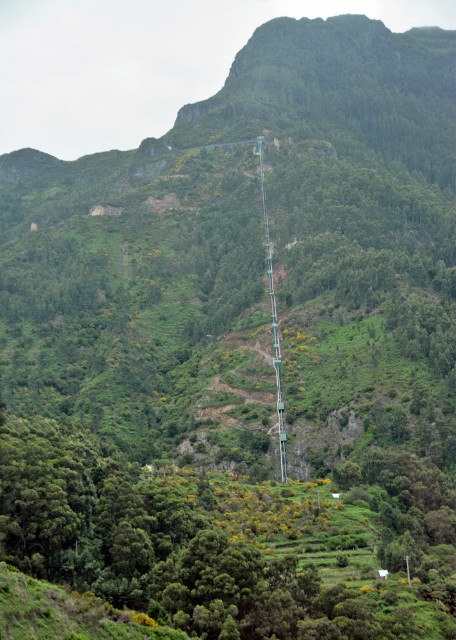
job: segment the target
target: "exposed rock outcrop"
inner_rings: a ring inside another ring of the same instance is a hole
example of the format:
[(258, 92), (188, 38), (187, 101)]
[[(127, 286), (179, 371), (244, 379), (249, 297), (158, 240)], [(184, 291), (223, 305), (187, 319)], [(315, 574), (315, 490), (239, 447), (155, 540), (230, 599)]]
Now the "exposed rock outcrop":
[(163, 174), (166, 170), (169, 165), (169, 163), (166, 158), (161, 158), (152, 162), (144, 163), (136, 163), (131, 167), (130, 172), (136, 177), (142, 180), (153, 180), (157, 178)]
[(158, 140), (155, 138), (146, 138), (141, 143), (135, 154), (134, 158), (129, 170), (132, 175), (142, 180), (154, 180), (165, 172), (170, 163), (169, 155), (172, 147), (162, 140)]
[(206, 113), (210, 110), (217, 106), (217, 102), (212, 99), (207, 100), (191, 104), (187, 104), (182, 107), (178, 112), (174, 127), (181, 124), (190, 123), (197, 119)]
[(108, 215), (113, 216), (120, 216), (124, 209), (120, 207), (115, 207), (107, 205), (94, 205), (90, 210), (89, 215), (94, 216), (104, 216)]
[(144, 204), (146, 205), (147, 209), (158, 213), (162, 213), (171, 210), (176, 207), (179, 206), (179, 202), (175, 193), (169, 193), (164, 196), (163, 199), (158, 199), (152, 196), (148, 197)]
[(324, 157), (325, 160), (337, 160), (338, 158), (337, 152), (333, 144), (327, 141), (319, 140), (313, 141), (309, 144), (308, 150), (310, 154), (315, 156), (319, 155)]

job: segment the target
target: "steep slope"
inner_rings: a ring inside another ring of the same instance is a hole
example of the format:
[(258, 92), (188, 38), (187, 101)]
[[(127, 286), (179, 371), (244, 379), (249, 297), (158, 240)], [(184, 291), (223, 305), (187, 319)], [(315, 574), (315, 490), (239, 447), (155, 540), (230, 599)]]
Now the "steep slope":
[(159, 627), (157, 622), (148, 616), (133, 611), (117, 610), (88, 591), (82, 595), (74, 592), (70, 593), (61, 588), (44, 581), (34, 579), (20, 572), (14, 567), (0, 562), (0, 609), (2, 613), (0, 621), (0, 631), (4, 637), (13, 640), (23, 640), (27, 638), (38, 640), (113, 640), (146, 640), (187, 640), (188, 636), (184, 633), (165, 626)]
[[(454, 33), (437, 30), (413, 30), (406, 34), (393, 34), (380, 23), (360, 16), (341, 16), (327, 21), (278, 19), (259, 28), (235, 60), (223, 90), (204, 104), (181, 109), (175, 128), (161, 141), (146, 139), (135, 152), (107, 152), (65, 163), (28, 149), (2, 157), (2, 241), (1, 302), (5, 398), (13, 412), (71, 416), (128, 447), (132, 437), (143, 439), (135, 454), (144, 463), (149, 457), (171, 453), (193, 429), (194, 419), (206, 415), (202, 398), (210, 383), (211, 340), (227, 331), (238, 316), (258, 302), (252, 321), (242, 320), (243, 326), (258, 326), (268, 317), (264, 297), (257, 162), (249, 144), (223, 146), (225, 140), (248, 140), (267, 129), (266, 186), (272, 214), (272, 229), (282, 314), (288, 315), (292, 308), (327, 294), (328, 318), (351, 321), (354, 308), (376, 311), (394, 293), (420, 288), (446, 305), (454, 301), (454, 195), (432, 183), (451, 181), (453, 86), (451, 79)], [(307, 406), (310, 417), (319, 415), (318, 401), (310, 390), (303, 402), (299, 391), (311, 377), (287, 369), (290, 420)], [(452, 331), (452, 310), (447, 321), (426, 328), (428, 343), (416, 345), (414, 353), (426, 370), (433, 333)], [(240, 428), (272, 425), (272, 405), (262, 403), (247, 422), (236, 420)], [(432, 355), (437, 395), (441, 373), (451, 387), (454, 356), (450, 350), (443, 370), (436, 355)], [(324, 405), (326, 414), (355, 403), (355, 390)], [(376, 374), (374, 355), (365, 386), (379, 385), (380, 399), (387, 391)], [(323, 317), (312, 311), (295, 316), (316, 326)], [(395, 391), (400, 396), (410, 391), (403, 381)], [(320, 342), (328, 330), (324, 324), (317, 332)], [(197, 343), (206, 350), (192, 356)], [(389, 321), (401, 331), (396, 318)], [(454, 410), (445, 399), (445, 410)]]
[[(215, 97), (180, 110), (175, 127), (159, 141), (148, 137), (135, 152), (109, 151), (66, 163), (29, 148), (0, 157), (0, 332), (2, 396), (7, 406), (6, 422), (2, 416), (0, 542), (1, 557), (28, 573), (91, 589), (117, 606), (143, 610), (189, 632), (207, 633), (207, 640), (328, 637), (417, 638), (454, 637), (456, 417), (456, 200), (454, 190), (454, 32), (421, 28), (399, 35), (362, 16), (340, 16), (326, 21), (278, 19), (260, 27), (236, 58), (225, 85)], [(279, 476), (270, 316), (266, 284), (258, 159), (252, 141), (265, 135), (265, 182), (277, 293), (291, 487), (261, 484)], [(4, 601), (13, 590), (8, 628), (46, 633), (49, 614), (60, 622), (65, 612), (48, 604), (44, 585), (28, 584), (41, 601), (30, 605), (27, 619), (17, 615), (17, 590), (24, 580), (1, 576)], [(404, 556), (410, 558), (414, 585), (322, 589), (314, 565), (323, 565), (326, 584), (368, 577), (376, 563), (404, 577)], [(333, 507), (329, 476), (343, 499)], [(88, 612), (105, 607), (88, 596)], [(274, 544), (263, 557), (258, 543)], [(86, 633), (76, 620), (71, 634)], [(264, 616), (279, 609), (283, 616)]]
[(210, 131), (212, 126), (220, 133), (234, 122), (235, 132), (255, 121), (259, 127), (281, 129), (298, 138), (330, 138), (348, 152), (353, 143), (348, 137), (383, 154), (385, 158), (393, 158), (405, 163), (408, 168), (421, 170), (431, 182), (437, 182), (442, 186), (454, 182), (454, 122), (455, 82), (454, 49), (455, 34), (438, 29), (414, 29), (404, 34), (392, 34), (381, 22), (370, 20), (363, 16), (339, 16), (325, 21), (285, 18), (274, 20), (257, 29), (245, 47), (237, 55), (223, 89), (208, 101), (183, 107), (176, 120), (178, 138), (191, 134), (191, 121), (198, 119), (197, 130)]

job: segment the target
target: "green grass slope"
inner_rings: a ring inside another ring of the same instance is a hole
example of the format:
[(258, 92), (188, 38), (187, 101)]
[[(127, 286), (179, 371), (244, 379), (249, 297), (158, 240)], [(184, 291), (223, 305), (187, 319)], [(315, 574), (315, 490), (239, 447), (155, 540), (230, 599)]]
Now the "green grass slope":
[(152, 640), (184, 640), (189, 637), (184, 633), (165, 626), (159, 626), (157, 622), (144, 614), (139, 614), (133, 611), (123, 611), (117, 610), (91, 593), (80, 594), (68, 591), (44, 581), (32, 578), (1, 562), (0, 567), (0, 633), (5, 640), (70, 640), (130, 640), (150, 638)]

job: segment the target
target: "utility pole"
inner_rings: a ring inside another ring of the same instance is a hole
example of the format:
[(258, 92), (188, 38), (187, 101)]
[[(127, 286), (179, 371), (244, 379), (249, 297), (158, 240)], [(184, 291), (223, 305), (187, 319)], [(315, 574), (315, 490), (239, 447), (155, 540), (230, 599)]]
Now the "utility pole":
[(407, 574), (408, 582), (409, 587), (411, 587), (410, 571), (409, 566), (409, 555), (405, 556), (407, 570)]

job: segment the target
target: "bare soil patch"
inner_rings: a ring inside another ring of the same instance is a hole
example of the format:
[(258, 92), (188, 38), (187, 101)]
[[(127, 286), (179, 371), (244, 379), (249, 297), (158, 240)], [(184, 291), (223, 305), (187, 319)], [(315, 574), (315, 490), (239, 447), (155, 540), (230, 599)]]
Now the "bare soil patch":
[(149, 196), (145, 202), (145, 205), (152, 211), (158, 213), (162, 213), (169, 210), (179, 206), (179, 202), (176, 193), (169, 193), (164, 196), (163, 199), (159, 199)]

